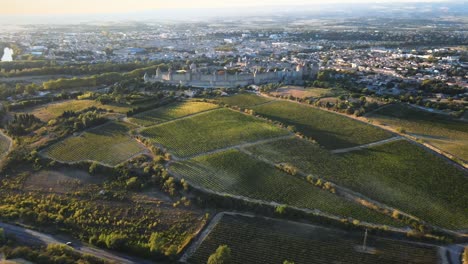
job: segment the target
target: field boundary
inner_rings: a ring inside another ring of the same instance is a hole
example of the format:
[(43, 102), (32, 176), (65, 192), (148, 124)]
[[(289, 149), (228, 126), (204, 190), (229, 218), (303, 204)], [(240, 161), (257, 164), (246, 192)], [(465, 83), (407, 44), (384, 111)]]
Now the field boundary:
[(403, 139), (404, 138), (400, 136), (396, 136), (391, 138), (379, 141), (366, 144), (354, 147), (339, 149), (334, 150), (330, 151), (332, 154), (336, 154), (345, 153), (353, 151), (360, 150), (368, 148), (377, 146), (382, 145)]

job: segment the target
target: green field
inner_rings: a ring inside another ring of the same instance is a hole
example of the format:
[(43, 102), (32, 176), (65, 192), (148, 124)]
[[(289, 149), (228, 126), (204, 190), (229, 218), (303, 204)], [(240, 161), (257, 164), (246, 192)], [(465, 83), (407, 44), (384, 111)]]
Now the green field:
[(331, 263), (368, 264), (434, 264), (439, 263), (437, 247), (428, 245), (415, 244), (403, 241), (393, 240), (369, 236), (367, 246), (375, 250), (375, 254), (362, 253), (356, 250), (356, 246), (362, 245), (363, 235), (359, 233), (353, 233), (307, 225), (270, 219), (225, 215), (203, 241), (194, 254), (188, 259), (191, 264), (204, 264), (212, 253), (221, 245), (227, 245), (231, 250), (233, 264), (242, 264), (247, 263), (258, 264), (269, 263), (282, 264), (285, 260), (292, 261), (296, 264), (327, 264)]
[(89, 130), (78, 136), (73, 136), (51, 146), (45, 152), (46, 155), (54, 159), (65, 162), (76, 162), (86, 160), (90, 160), (99, 162), (114, 166), (145, 150), (145, 148), (130, 137), (127, 133), (131, 127), (128, 124), (112, 122), (102, 126)]
[(48, 121), (61, 115), (65, 111), (80, 111), (90, 107), (94, 107), (101, 108), (113, 111), (119, 113), (125, 113), (131, 109), (131, 107), (126, 106), (104, 105), (100, 103), (93, 100), (67, 100), (69, 101), (64, 101), (40, 106), (32, 108), (22, 112), (32, 113), (43, 121)]
[(295, 139), (293, 140), (285, 140), (249, 147), (248, 150), (261, 157), (276, 162), (288, 162), (295, 165), (307, 173), (319, 176), (363, 194), (371, 198), (421, 218), (433, 224), (452, 229), (468, 229), (468, 179), (466, 173), (447, 163), (440, 158), (404, 140), (357, 151), (334, 155), (318, 146), (302, 140)]
[(188, 118), (172, 121), (145, 129), (140, 133), (144, 136), (152, 140), (165, 146), (171, 153), (181, 157), (185, 157), (222, 148), (263, 139), (285, 135), (289, 132), (248, 115), (227, 109), (218, 109)]
[(409, 134), (414, 136), (440, 149), (458, 157), (468, 162), (468, 122), (458, 121), (448, 116), (426, 112), (404, 104), (396, 104), (384, 108), (373, 113), (369, 118), (383, 124), (386, 124), (398, 129), (402, 128)]
[(244, 108), (246, 108), (271, 101), (273, 100), (265, 97), (261, 97), (254, 94), (242, 93), (243, 94), (238, 94), (233, 96), (225, 97), (220, 97), (215, 100), (222, 102), (231, 106), (236, 106)]
[(9, 149), (10, 144), (10, 140), (7, 138), (2, 134), (0, 134), (0, 158), (4, 155), (6, 154)]
[(301, 132), (305, 135), (314, 139), (321, 145), (328, 149), (333, 149), (346, 148), (369, 143), (385, 139), (391, 137), (390, 133), (370, 125), (362, 123), (340, 115), (291, 102), (282, 101), (278, 101), (252, 108), (255, 112), (268, 118), (279, 121), (287, 125), (291, 125), (295, 126), (297, 130)]
[(292, 96), (296, 98), (305, 98), (312, 97), (316, 98), (329, 97), (334, 97), (348, 93), (344, 89), (338, 88), (321, 88), (311, 87), (305, 88), (298, 86), (287, 86), (278, 89), (271, 93), (272, 95), (279, 96)]
[(217, 108), (218, 106), (214, 104), (202, 102), (187, 102), (176, 103), (166, 106), (161, 107), (150, 111), (138, 114), (128, 119), (133, 123), (143, 126), (149, 126), (153, 125), (174, 119)]
[(392, 219), (352, 202), (347, 201), (336, 195), (316, 187), (297, 177), (286, 174), (265, 163), (236, 150), (230, 150), (210, 155), (198, 157), (191, 160), (172, 164), (171, 170), (195, 185), (209, 189), (217, 192), (230, 194), (268, 202), (273, 202), (301, 208), (314, 209), (343, 217), (352, 217), (363, 221), (393, 225), (399, 225)]

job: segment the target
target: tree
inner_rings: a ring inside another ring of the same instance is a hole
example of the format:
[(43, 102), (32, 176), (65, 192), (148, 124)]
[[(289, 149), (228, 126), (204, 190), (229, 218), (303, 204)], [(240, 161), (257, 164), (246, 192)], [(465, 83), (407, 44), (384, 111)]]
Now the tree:
[(4, 231), (4, 229), (2, 228), (0, 228), (0, 245), (3, 245), (6, 241), (6, 237)]
[(286, 260), (282, 263), (285, 264), (296, 264), (292, 261)]
[(231, 249), (226, 245), (223, 245), (219, 246), (215, 253), (211, 254), (207, 262), (207, 264), (226, 264), (231, 263), (232, 256), (231, 255)]
[(149, 242), (149, 247), (151, 252), (154, 252), (161, 251), (164, 247), (166, 243), (166, 240), (162, 234), (157, 232), (155, 232), (151, 234)]
[(468, 246), (466, 247), (465, 248), (463, 255), (463, 264), (468, 264)]

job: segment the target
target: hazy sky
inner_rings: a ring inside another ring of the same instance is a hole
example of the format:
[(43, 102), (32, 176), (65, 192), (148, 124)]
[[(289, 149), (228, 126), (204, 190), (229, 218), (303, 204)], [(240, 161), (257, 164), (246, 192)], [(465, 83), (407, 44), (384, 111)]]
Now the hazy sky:
[[(106, 13), (114, 13), (133, 12), (145, 10), (153, 10), (169, 8), (218, 8), (246, 6), (263, 6), (286, 5), (299, 5), (343, 2), (347, 3), (360, 2), (369, 2), (373, 3), (380, 2), (408, 2), (404, 0), (323, 0), (237, 0), (233, 1), (215, 0), (125, 0), (0, 0), (0, 14), (7, 14), (11, 15), (24, 14), (83, 14)], [(413, 0), (410, 2), (428, 2), (432, 1), (443, 2), (435, 0)]]

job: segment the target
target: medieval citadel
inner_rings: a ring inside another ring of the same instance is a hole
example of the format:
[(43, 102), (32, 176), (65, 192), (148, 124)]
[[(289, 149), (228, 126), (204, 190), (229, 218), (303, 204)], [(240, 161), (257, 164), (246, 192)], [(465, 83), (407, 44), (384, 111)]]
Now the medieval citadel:
[(251, 85), (260, 85), (270, 83), (282, 83), (292, 85), (304, 85), (304, 79), (317, 73), (319, 67), (315, 64), (308, 65), (304, 63), (289, 64), (284, 64), (281, 69), (275, 68), (273, 69), (256, 66), (251, 66), (244, 64), (242, 68), (231, 65), (222, 69), (210, 67), (199, 68), (195, 63), (191, 63), (189, 70), (182, 70), (174, 71), (170, 68), (167, 72), (163, 72), (158, 68), (154, 75), (145, 74), (144, 78), (145, 82), (158, 82), (170, 84), (204, 88), (224, 87), (229, 88), (243, 87)]

